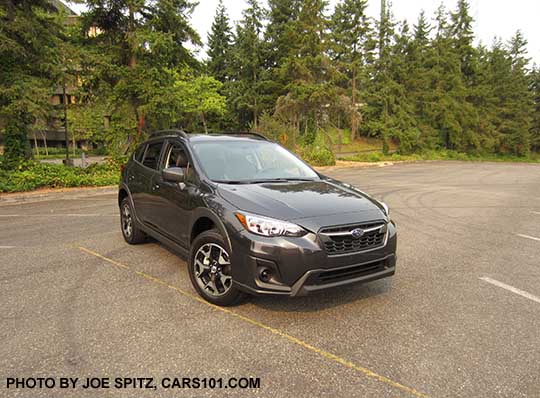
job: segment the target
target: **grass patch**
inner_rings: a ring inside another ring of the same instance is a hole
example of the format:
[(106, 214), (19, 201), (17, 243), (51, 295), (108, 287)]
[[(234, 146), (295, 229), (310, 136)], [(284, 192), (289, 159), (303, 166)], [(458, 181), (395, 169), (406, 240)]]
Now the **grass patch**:
[(9, 171), (0, 169), (0, 192), (14, 192), (34, 190), (38, 188), (53, 188), (76, 187), (99, 186), (113, 185), (118, 184), (120, 177), (120, 162), (109, 161), (103, 164), (93, 164), (86, 168), (72, 167), (67, 167), (62, 164), (47, 164), (31, 161), (21, 164), (16, 170)]
[(439, 151), (427, 151), (416, 154), (404, 155), (397, 153), (385, 155), (381, 152), (359, 153), (355, 155), (342, 158), (342, 160), (351, 161), (367, 162), (390, 161), (410, 161), (433, 160), (449, 160), (472, 161), (512, 162), (535, 163), (540, 163), (540, 154), (533, 154), (528, 157), (522, 157), (507, 155), (473, 155), (454, 151), (443, 150)]
[[(382, 141), (380, 138), (366, 137), (359, 137), (355, 139), (351, 139), (351, 133), (349, 130), (331, 129), (326, 132), (327, 136), (331, 138), (332, 146), (334, 153), (373, 152), (381, 151), (383, 147)], [(389, 143), (389, 148), (390, 152), (395, 152), (397, 149), (397, 145), (391, 141)]]

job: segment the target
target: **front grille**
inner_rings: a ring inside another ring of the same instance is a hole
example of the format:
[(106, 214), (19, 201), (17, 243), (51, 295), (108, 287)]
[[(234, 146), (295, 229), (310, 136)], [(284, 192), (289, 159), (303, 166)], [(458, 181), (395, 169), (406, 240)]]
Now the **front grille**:
[(385, 259), (380, 261), (374, 262), (355, 266), (342, 269), (332, 270), (321, 272), (317, 277), (314, 284), (321, 284), (319, 285), (346, 280), (353, 279), (362, 276), (381, 271), (385, 268)]
[[(319, 234), (325, 250), (328, 255), (333, 255), (358, 252), (372, 249), (384, 245), (387, 228), (385, 221), (378, 221), (363, 224), (340, 226), (323, 228)], [(356, 229), (360, 229), (366, 232), (361, 236), (356, 238), (350, 232)]]

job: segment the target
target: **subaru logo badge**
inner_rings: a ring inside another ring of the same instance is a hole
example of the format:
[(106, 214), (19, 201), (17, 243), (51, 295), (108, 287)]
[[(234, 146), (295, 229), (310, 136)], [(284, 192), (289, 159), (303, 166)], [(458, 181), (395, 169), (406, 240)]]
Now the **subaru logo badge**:
[(359, 238), (364, 235), (364, 230), (360, 228), (356, 228), (351, 231), (351, 235), (356, 239)]

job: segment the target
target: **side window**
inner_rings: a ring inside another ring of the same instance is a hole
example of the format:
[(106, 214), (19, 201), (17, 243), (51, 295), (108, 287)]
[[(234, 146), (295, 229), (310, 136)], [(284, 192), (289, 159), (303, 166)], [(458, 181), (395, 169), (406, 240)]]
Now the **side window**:
[(147, 147), (143, 157), (142, 164), (149, 168), (156, 169), (158, 168), (159, 157), (163, 144), (160, 140), (160, 142), (150, 143)]
[(133, 159), (138, 162), (141, 162), (143, 157), (146, 146), (146, 144), (141, 144), (136, 150), (133, 155)]
[(178, 143), (171, 143), (167, 149), (165, 160), (165, 168), (174, 167), (179, 167), (183, 168), (186, 176), (186, 181), (193, 182), (194, 175), (192, 166), (187, 153), (182, 145)]

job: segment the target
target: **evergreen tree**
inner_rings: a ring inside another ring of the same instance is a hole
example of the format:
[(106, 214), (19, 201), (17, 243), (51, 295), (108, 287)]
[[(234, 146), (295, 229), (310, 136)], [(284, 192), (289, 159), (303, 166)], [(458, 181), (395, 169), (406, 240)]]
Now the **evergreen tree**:
[(50, 95), (61, 74), (59, 47), (61, 42), (61, 28), (56, 15), (57, 11), (49, 0), (8, 0), (0, 3), (0, 117), (4, 135), (4, 167), (13, 168), (23, 159), (30, 156), (27, 137), (36, 118), (45, 117), (51, 110), (49, 102)]
[(522, 156), (529, 154), (531, 141), (530, 136), (531, 121), (534, 108), (532, 95), (529, 89), (529, 81), (526, 68), (529, 60), (526, 56), (526, 47), (527, 43), (519, 30), (508, 44), (508, 50), (511, 64), (511, 68), (509, 80), (510, 84), (504, 88), (506, 92), (503, 98), (505, 101), (503, 112), (504, 120), (499, 128), (501, 133), (503, 134), (502, 151), (511, 153)]
[(330, 29), (331, 43), (330, 51), (332, 58), (336, 65), (345, 76), (347, 82), (346, 88), (350, 97), (350, 126), (353, 138), (356, 138), (358, 127), (361, 118), (360, 111), (359, 95), (367, 82), (368, 78), (367, 65), (373, 63), (374, 57), (375, 41), (374, 34), (369, 18), (366, 13), (367, 0), (345, 0), (336, 5), (331, 21)]
[(454, 44), (452, 33), (452, 27), (448, 22), (448, 11), (441, 5), (436, 14), (436, 35), (432, 45), (434, 50), (432, 72), (432, 83), (430, 87), (433, 95), (433, 103), (428, 116), (434, 128), (439, 132), (441, 146), (447, 149), (466, 151), (473, 149), (473, 131), (475, 119), (475, 112), (473, 106), (466, 101), (469, 92), (464, 82), (461, 67), (461, 60)]
[(294, 32), (293, 28), (298, 17), (301, 1), (299, 0), (268, 0), (268, 22), (265, 33), (267, 67), (272, 68), (278, 68), (282, 63), (283, 59), (289, 55), (294, 45)]
[(261, 75), (264, 69), (263, 47), (262, 40), (264, 11), (257, 0), (248, 0), (248, 6), (243, 12), (243, 18), (236, 27), (236, 32), (233, 50), (233, 60), (232, 67), (234, 71), (233, 80), (230, 86), (231, 106), (238, 116), (240, 126), (245, 127), (250, 125), (257, 130), (259, 116), (265, 107), (265, 102), (262, 97), (261, 82)]
[(285, 59), (290, 55), (295, 44), (295, 37), (294, 28), (300, 10), (301, 0), (268, 0), (268, 10), (267, 14), (268, 20), (264, 35), (264, 70), (261, 76), (261, 88), (263, 91), (268, 105), (267, 109), (271, 112), (275, 109), (276, 102), (279, 97), (286, 94), (286, 87), (290, 80), (279, 71)]
[(418, 129), (416, 130), (417, 136), (416, 140), (411, 136), (409, 140), (408, 150), (419, 149), (435, 149), (440, 143), (439, 133), (434, 126), (433, 113), (433, 104), (439, 99), (434, 95), (435, 91), (430, 88), (434, 86), (436, 80), (435, 69), (433, 68), (435, 64), (435, 52), (430, 39), (430, 34), (433, 29), (427, 20), (424, 12), (422, 11), (414, 27), (413, 34), (406, 59), (408, 67), (408, 75), (404, 82), (405, 88), (413, 109), (413, 113)]
[(530, 74), (530, 88), (532, 95), (534, 105), (534, 109), (532, 117), (531, 130), (531, 149), (537, 152), (540, 152), (540, 66), (535, 65), (532, 70)]
[[(143, 132), (150, 129), (169, 128), (175, 125), (186, 126), (185, 113), (192, 113), (186, 108), (184, 100), (188, 91), (182, 91), (184, 78), (192, 75), (192, 69), (199, 69), (199, 65), (185, 44), (189, 41), (196, 45), (201, 45), (197, 32), (189, 24), (189, 17), (196, 5), (188, 0), (164, 0), (157, 2), (118, 0), (113, 2), (106, 0), (87, 0), (88, 11), (83, 14), (84, 24), (82, 31), (86, 32), (91, 27), (97, 27), (100, 33), (92, 37), (87, 37), (84, 44), (96, 56), (86, 59), (83, 66), (89, 82), (98, 81), (100, 86), (91, 88), (99, 91), (98, 95), (107, 97), (111, 105), (112, 120), (117, 120), (119, 115), (128, 113), (133, 116), (118, 130), (119, 134), (127, 134), (127, 144), (141, 140)], [(135, 137), (130, 133), (135, 126), (137, 133)], [(201, 124), (205, 123), (204, 116), (200, 113)], [(205, 85), (216, 89), (216, 85)]]
[(232, 42), (232, 34), (226, 10), (221, 0), (220, 0), (216, 12), (210, 33), (208, 35), (208, 52), (207, 50), (208, 59), (207, 64), (208, 72), (219, 81), (224, 82), (228, 79), (228, 75), (231, 67), (230, 50)]
[(475, 138), (478, 142), (478, 152), (487, 153), (492, 153), (500, 148), (500, 136), (497, 129), (497, 120), (499, 116), (497, 113), (497, 103), (498, 99), (497, 86), (503, 82), (498, 79), (504, 79), (509, 69), (508, 57), (499, 41), (494, 41), (491, 51), (484, 47), (479, 47), (477, 51), (478, 55), (478, 66), (476, 76), (476, 83), (474, 89), (474, 98), (473, 102), (478, 115), (478, 123), (475, 133)]
[(391, 75), (391, 63), (390, 52), (393, 38), (395, 38), (395, 28), (396, 24), (393, 18), (390, 6), (386, 0), (381, 1), (381, 11), (380, 18), (377, 24), (378, 52), (378, 57), (369, 67), (370, 79), (370, 83), (367, 89), (366, 105), (363, 109), (364, 122), (361, 127), (361, 131), (364, 135), (381, 137), (383, 144), (383, 152), (387, 153), (389, 149), (389, 145), (391, 125), (389, 103), (393, 101), (392, 92), (398, 89)]
[[(411, 93), (406, 90), (411, 76), (411, 65), (407, 57), (411, 50), (412, 40), (407, 22), (403, 22), (398, 32), (394, 33), (392, 45), (388, 47), (388, 69), (383, 79), (383, 92), (386, 97), (383, 104), (384, 117), (383, 121), (384, 137), (397, 140), (400, 152), (409, 153), (417, 149), (420, 135), (417, 125), (417, 121), (414, 116), (414, 107), (411, 101)], [(388, 151), (387, 147), (383, 149)]]
[(276, 105), (276, 112), (292, 124), (295, 130), (303, 134), (305, 143), (310, 144), (314, 141), (317, 131), (328, 116), (329, 109), (337, 102), (337, 89), (335, 83), (336, 71), (327, 54), (328, 46), (327, 34), (328, 20), (325, 14), (327, 2), (323, 0), (306, 0), (302, 4), (298, 17), (291, 28), (293, 41), (293, 46), (281, 65), (280, 72), (283, 80), (289, 81), (286, 87), (288, 93), (279, 98)]
[(467, 0), (459, 0), (456, 11), (451, 13), (451, 24), (449, 27), (454, 42), (454, 46), (459, 58), (462, 76), (466, 86), (471, 87), (474, 83), (477, 62), (475, 49), (473, 45), (474, 35), (472, 25), (474, 20), (470, 15), (470, 7)]

